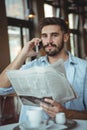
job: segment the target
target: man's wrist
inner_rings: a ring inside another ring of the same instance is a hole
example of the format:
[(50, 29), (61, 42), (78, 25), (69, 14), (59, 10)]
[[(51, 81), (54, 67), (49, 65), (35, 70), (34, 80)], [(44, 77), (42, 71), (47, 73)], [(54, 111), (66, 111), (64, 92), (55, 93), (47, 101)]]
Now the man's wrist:
[(64, 112), (66, 116), (66, 118), (71, 119), (74, 117), (75, 112), (73, 110), (65, 109)]

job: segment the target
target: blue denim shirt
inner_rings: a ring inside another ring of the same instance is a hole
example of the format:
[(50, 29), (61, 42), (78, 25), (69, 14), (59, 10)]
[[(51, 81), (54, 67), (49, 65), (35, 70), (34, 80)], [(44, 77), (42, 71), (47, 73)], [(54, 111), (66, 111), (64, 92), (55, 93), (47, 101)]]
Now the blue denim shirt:
[(87, 108), (87, 61), (81, 59), (73, 56), (69, 53), (69, 59), (64, 63), (66, 72), (67, 78), (70, 84), (71, 84), (78, 96), (78, 98), (68, 102), (65, 104), (66, 108), (72, 109), (75, 110), (81, 110), (79, 111), (86, 110)]
[[(76, 110), (81, 110), (79, 111), (86, 110), (87, 108), (87, 61), (84, 60), (71, 55), (69, 52), (69, 56), (68, 60), (65, 61), (64, 64), (66, 72), (66, 75), (69, 82), (72, 86), (76, 92), (78, 96), (78, 98), (68, 102), (64, 104), (66, 108)], [(43, 56), (43, 57), (38, 58), (40, 59), (36, 59), (31, 62), (31, 61), (22, 66), (20, 69), (29, 69), (30, 67), (39, 66), (45, 66), (49, 65), (49, 63), (47, 59), (47, 56)], [(6, 89), (3, 91), (3, 95), (5, 90), (5, 94), (6, 93)], [(11, 90), (12, 92), (12, 87), (10, 88)], [(3, 89), (2, 87), (1, 89)], [(9, 91), (10, 93), (10, 90)]]

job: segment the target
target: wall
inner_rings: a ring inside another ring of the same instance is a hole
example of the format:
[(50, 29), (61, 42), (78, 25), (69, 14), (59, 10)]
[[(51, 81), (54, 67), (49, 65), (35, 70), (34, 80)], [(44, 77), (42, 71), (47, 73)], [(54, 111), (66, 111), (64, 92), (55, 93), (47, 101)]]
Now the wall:
[(6, 12), (5, 11), (4, 0), (0, 0), (0, 72), (8, 65), (10, 60), (9, 57), (9, 50), (8, 41), (7, 26)]

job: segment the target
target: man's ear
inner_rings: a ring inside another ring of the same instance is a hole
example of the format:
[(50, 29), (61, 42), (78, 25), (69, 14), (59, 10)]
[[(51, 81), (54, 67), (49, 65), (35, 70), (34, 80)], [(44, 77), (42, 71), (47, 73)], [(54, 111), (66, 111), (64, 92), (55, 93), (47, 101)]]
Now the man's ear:
[(64, 43), (68, 43), (67, 42), (69, 39), (69, 33), (65, 33), (64, 36)]

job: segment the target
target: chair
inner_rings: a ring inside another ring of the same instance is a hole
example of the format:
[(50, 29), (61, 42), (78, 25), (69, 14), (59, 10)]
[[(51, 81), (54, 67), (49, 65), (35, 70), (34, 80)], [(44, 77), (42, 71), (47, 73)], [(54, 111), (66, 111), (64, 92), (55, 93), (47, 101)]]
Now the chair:
[[(0, 125), (2, 125), (4, 121), (5, 122), (6, 120), (10, 120), (19, 114), (17, 112), (18, 103), (17, 105), (17, 101), (18, 95), (17, 97), (16, 93), (13, 94), (1, 95), (0, 96)], [(16, 98), (16, 102), (15, 104), (15, 100)]]

